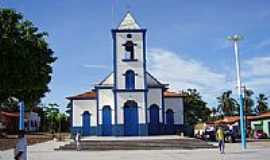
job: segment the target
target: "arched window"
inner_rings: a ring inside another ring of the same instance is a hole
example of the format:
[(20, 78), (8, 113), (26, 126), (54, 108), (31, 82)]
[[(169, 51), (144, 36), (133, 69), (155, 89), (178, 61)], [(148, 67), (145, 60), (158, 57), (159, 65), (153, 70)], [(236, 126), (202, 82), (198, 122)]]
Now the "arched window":
[(126, 89), (130, 90), (135, 89), (135, 75), (134, 71), (130, 70), (128, 70), (125, 74), (126, 88)]

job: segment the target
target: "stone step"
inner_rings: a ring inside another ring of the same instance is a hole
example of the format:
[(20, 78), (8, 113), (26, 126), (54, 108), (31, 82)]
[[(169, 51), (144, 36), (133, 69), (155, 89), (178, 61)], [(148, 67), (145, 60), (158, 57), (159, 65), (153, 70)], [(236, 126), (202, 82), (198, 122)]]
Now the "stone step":
[[(162, 140), (139, 140), (119, 141), (104, 141), (90, 140), (80, 142), (81, 150), (104, 151), (102, 150), (155, 150), (174, 149), (187, 149), (208, 148), (215, 148), (214, 146), (207, 143), (203, 141), (195, 139), (173, 139), (167, 140), (169, 139), (164, 139)], [(73, 141), (72, 143), (62, 146), (56, 150), (76, 150), (76, 145)]]

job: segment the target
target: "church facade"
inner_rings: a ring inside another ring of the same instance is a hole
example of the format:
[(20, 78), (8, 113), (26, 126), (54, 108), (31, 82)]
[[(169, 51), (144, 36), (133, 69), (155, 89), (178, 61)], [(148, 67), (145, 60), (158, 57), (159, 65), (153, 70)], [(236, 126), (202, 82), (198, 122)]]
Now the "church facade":
[(90, 135), (105, 136), (141, 136), (167, 134), (174, 134), (178, 131), (182, 131), (184, 123), (184, 112), (183, 98), (180, 93), (172, 92), (168, 91), (168, 84), (163, 84), (147, 71), (146, 58), (146, 29), (142, 29), (136, 22), (129, 11), (123, 19), (117, 29), (112, 29), (113, 47), (113, 72), (108, 75), (105, 79), (100, 82), (90, 91), (74, 96), (66, 97), (72, 102), (72, 112), (71, 133), (79, 132), (86, 136)]

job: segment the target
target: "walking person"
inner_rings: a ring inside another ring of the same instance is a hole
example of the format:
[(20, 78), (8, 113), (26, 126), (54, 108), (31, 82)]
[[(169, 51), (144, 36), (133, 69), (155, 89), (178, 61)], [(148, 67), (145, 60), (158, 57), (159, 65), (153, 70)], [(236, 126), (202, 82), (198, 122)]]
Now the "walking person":
[(27, 160), (27, 141), (25, 135), (24, 130), (20, 130), (18, 134), (18, 140), (16, 144), (15, 153), (14, 159), (17, 160)]
[(81, 150), (80, 149), (80, 139), (81, 137), (79, 132), (77, 132), (75, 137), (76, 147), (77, 151)]
[(224, 135), (224, 131), (222, 127), (220, 126), (217, 131), (216, 134), (216, 138), (218, 142), (219, 148), (221, 154), (224, 154), (225, 144), (225, 142), (224, 137), (225, 139)]

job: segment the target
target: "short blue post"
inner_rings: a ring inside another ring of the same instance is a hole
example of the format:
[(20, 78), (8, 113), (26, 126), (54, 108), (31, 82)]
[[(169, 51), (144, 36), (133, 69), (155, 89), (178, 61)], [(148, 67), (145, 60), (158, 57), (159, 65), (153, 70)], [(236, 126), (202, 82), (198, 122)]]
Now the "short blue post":
[(25, 109), (24, 102), (22, 101), (20, 102), (19, 103), (19, 112), (20, 110), (19, 117), (19, 130), (24, 130), (24, 107)]

